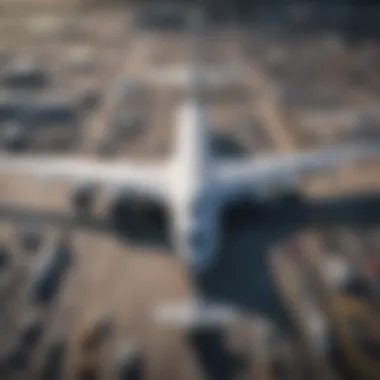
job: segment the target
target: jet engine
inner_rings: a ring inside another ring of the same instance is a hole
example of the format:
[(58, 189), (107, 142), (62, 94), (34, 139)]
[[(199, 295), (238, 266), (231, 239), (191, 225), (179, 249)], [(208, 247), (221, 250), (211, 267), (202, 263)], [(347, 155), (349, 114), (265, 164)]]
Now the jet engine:
[(81, 215), (88, 215), (92, 210), (95, 202), (96, 190), (97, 190), (95, 185), (87, 182), (83, 182), (76, 185), (74, 189), (72, 194), (71, 201), (72, 207), (75, 213)]
[(121, 226), (125, 227), (129, 225), (134, 229), (139, 226), (146, 229), (146, 226), (159, 226), (166, 225), (166, 217), (165, 208), (160, 204), (152, 200), (147, 199), (139, 194), (122, 191), (116, 191), (110, 198), (108, 202), (108, 208), (107, 213), (111, 222), (117, 226)]

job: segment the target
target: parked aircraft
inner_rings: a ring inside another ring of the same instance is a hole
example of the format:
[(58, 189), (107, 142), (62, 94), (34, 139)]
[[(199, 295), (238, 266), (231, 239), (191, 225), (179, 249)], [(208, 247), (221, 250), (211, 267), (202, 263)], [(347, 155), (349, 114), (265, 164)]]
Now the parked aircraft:
[(202, 89), (205, 85), (207, 76), (197, 76), (197, 70), (193, 70), (189, 79), (191, 83), (191, 90), (189, 95), (180, 106), (176, 113), (177, 131), (174, 152), (165, 162), (133, 163), (124, 161), (110, 162), (101, 162), (94, 159), (63, 158), (50, 156), (25, 155), (21, 156), (7, 155), (0, 157), (0, 171), (22, 172), (52, 179), (67, 179), (87, 184), (129, 197), (134, 194), (147, 200), (164, 204), (169, 209), (171, 234), (176, 251), (194, 271), (202, 271), (211, 265), (215, 260), (220, 238), (220, 214), (222, 207), (240, 199), (250, 198), (262, 203), (269, 203), (297, 190), (302, 179), (311, 174), (335, 170), (342, 164), (380, 157), (380, 143), (372, 143), (324, 149), (287, 156), (256, 156), (251, 159), (216, 159), (211, 152), (211, 135), (205, 106), (202, 102)]
[[(188, 95), (177, 110), (176, 117), (177, 132), (174, 153), (164, 162), (149, 163), (111, 162), (99, 162), (95, 160), (32, 155), (20, 157), (9, 155), (0, 158), (0, 171), (22, 172), (52, 179), (68, 179), (79, 183), (82, 191), (79, 198), (80, 203), (86, 203), (86, 195), (89, 189), (103, 187), (112, 194), (116, 193), (126, 198), (137, 195), (150, 201), (163, 203), (169, 208), (171, 234), (176, 251), (194, 271), (204, 270), (214, 262), (218, 248), (220, 229), (219, 216), (223, 206), (248, 196), (260, 202), (269, 202), (292, 192), (298, 187), (299, 182), (306, 174), (333, 169), (342, 163), (380, 155), (380, 144), (374, 144), (323, 150), (286, 157), (255, 157), (246, 161), (224, 160), (216, 159), (211, 150), (211, 132), (203, 97), (208, 86), (215, 87), (222, 83), (230, 83), (236, 81), (236, 73), (224, 69), (218, 70), (199, 67), (188, 70), (177, 68), (157, 69), (147, 72), (144, 79), (156, 85), (164, 83), (185, 86), (190, 90)], [(202, 33), (207, 25), (203, 13), (196, 9), (189, 13), (189, 30), (194, 36), (194, 61), (202, 46)]]

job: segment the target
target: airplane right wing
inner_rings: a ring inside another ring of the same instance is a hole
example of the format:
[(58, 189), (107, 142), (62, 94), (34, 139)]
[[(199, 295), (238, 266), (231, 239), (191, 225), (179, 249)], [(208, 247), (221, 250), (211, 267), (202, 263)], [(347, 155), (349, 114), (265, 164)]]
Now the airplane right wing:
[(99, 162), (95, 160), (79, 158), (65, 158), (50, 156), (38, 156), (32, 155), (28, 156), (22, 155), (18, 156), (6, 155), (0, 155), (0, 173), (32, 175), (33, 176), (48, 180), (67, 180), (77, 182), (86, 182), (106, 188), (124, 190), (128, 192), (147, 195), (153, 198), (164, 198), (166, 191), (166, 167), (163, 165), (138, 163), (130, 164), (123, 162)]
[(275, 156), (239, 162), (229, 162), (221, 163), (218, 168), (218, 177), (221, 187), (225, 189), (225, 197), (233, 197), (241, 193), (247, 194), (254, 189), (262, 193), (294, 187), (301, 178), (314, 174), (332, 171), (343, 165), (376, 158), (380, 158), (380, 143), (374, 143), (372, 144), (361, 144), (335, 148), (327, 148), (305, 153), (301, 153), (290, 156)]

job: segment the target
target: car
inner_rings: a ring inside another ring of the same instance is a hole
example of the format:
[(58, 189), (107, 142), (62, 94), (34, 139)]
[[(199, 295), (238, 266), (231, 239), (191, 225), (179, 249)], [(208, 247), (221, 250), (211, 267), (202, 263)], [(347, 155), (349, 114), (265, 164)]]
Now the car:
[(32, 349), (36, 346), (41, 339), (44, 331), (44, 325), (42, 320), (38, 318), (32, 318), (26, 322), (22, 329), (20, 338), (20, 342), (24, 347)]
[(118, 370), (119, 374), (118, 379), (138, 380), (143, 379), (143, 367), (144, 365), (143, 360), (143, 356), (139, 349), (135, 345), (131, 344), (123, 348), (120, 355), (119, 360)]
[(43, 232), (39, 227), (34, 224), (29, 224), (21, 226), (18, 232), (18, 239), (20, 243), (21, 247), (24, 251), (29, 253), (38, 251), (44, 240), (44, 236)]
[(172, 4), (169, 3), (165, 4), (158, 4), (146, 6), (139, 9), (137, 13), (136, 24), (140, 27), (147, 29), (154, 30), (179, 30), (186, 26), (186, 13), (183, 6), (182, 8), (179, 4)]
[(3, 243), (4, 244), (0, 244), (0, 272), (8, 267), (10, 263), (11, 257), (11, 253), (8, 247)]
[(46, 252), (41, 259), (41, 261), (32, 276), (30, 287), (32, 300), (36, 303), (42, 306), (47, 306), (52, 302), (60, 289), (63, 280), (72, 262), (72, 255), (71, 248), (66, 240), (57, 240), (59, 241), (54, 240), (50, 242), (46, 248)]
[(15, 151), (21, 151), (25, 149), (28, 145), (28, 136), (25, 128), (23, 124), (18, 122), (11, 122), (6, 124), (2, 132), (3, 144), (6, 150), (14, 152)]
[(71, 125), (76, 123), (76, 108), (70, 102), (52, 99), (46, 99), (30, 100), (30, 99), (25, 101), (22, 107), (23, 115), (24, 119), (28, 120), (30, 124), (37, 125), (53, 123), (57, 123)]
[(51, 343), (48, 348), (44, 356), (45, 360), (42, 367), (41, 375), (40, 380), (56, 380), (61, 379), (64, 370), (66, 351), (66, 343), (62, 340), (56, 340)]
[(3, 84), (8, 87), (17, 88), (39, 88), (43, 87), (48, 83), (49, 79), (48, 73), (44, 67), (31, 60), (22, 60), (18, 62), (14, 62), (2, 71), (1, 76)]

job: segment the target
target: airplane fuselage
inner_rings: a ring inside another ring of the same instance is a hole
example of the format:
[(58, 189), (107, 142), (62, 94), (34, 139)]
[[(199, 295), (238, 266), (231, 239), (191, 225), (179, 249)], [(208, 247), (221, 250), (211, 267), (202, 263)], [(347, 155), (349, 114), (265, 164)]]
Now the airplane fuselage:
[[(220, 211), (223, 206), (241, 195), (240, 189), (231, 196), (229, 186), (218, 175), (218, 166), (221, 160), (216, 160), (213, 156), (211, 140), (211, 132), (205, 106), (194, 98), (186, 99), (178, 109), (176, 123), (178, 127), (175, 141), (174, 156), (170, 159), (168, 177), (170, 192), (168, 206), (171, 212), (171, 234), (177, 254), (195, 271), (200, 271), (209, 266), (215, 258), (220, 240)], [(293, 180), (289, 181), (289, 173), (278, 172), (277, 177), (281, 179), (280, 184), (275, 186), (275, 192), (270, 185), (272, 180), (268, 181), (265, 176), (249, 177), (249, 197), (261, 203), (265, 203), (295, 189)]]
[(214, 175), (210, 136), (210, 132), (205, 111), (201, 104), (194, 99), (190, 99), (182, 104), (177, 113), (178, 133), (176, 137), (176, 145), (173, 160), (171, 164), (169, 177), (172, 184), (171, 204), (172, 212), (172, 236), (179, 255), (184, 256), (185, 261), (193, 268), (199, 268), (205, 266), (211, 259), (211, 255), (216, 251), (218, 239), (218, 214), (220, 206), (216, 179)]

